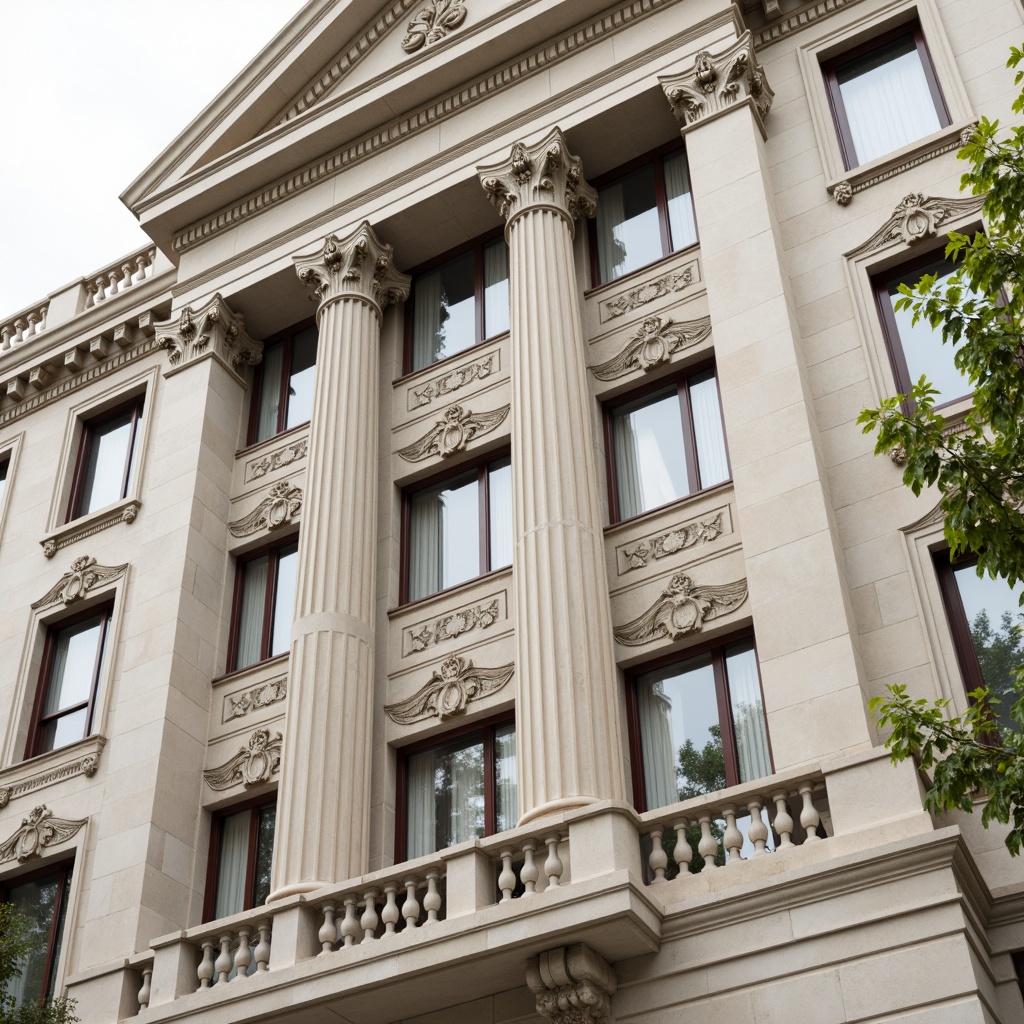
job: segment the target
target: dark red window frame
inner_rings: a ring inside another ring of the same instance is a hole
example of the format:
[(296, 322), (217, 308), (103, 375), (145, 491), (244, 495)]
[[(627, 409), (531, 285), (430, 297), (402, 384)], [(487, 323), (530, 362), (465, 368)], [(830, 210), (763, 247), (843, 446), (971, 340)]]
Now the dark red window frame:
[[(297, 551), (298, 537), (293, 534), (237, 557), (230, 627), (230, 640), (228, 654), (228, 673), (250, 668), (272, 657), (269, 653), (272, 636), (273, 615), (278, 583), (278, 564), (282, 551), (294, 547)], [(242, 604), (245, 564), (265, 555), (269, 556), (260, 648), (260, 658), (255, 662), (241, 667), (237, 667), (239, 633)]]
[(300, 333), (317, 324), (314, 316), (301, 321), (265, 340), (263, 344), (264, 351), (269, 347), (279, 344), (283, 346), (283, 353), (279, 400), (277, 430), (271, 435), (258, 441), (256, 437), (259, 417), (259, 409), (263, 388), (263, 363), (258, 364), (254, 370), (247, 431), (247, 445), (249, 446), (269, 440), (286, 430), (294, 337)]
[(244, 903), (242, 910), (250, 910), (254, 905), (260, 816), (263, 811), (277, 805), (277, 793), (254, 798), (213, 813), (203, 912), (203, 922), (214, 920), (214, 909), (216, 905), (217, 885), (224, 820), (231, 816), (248, 811), (250, 815)]

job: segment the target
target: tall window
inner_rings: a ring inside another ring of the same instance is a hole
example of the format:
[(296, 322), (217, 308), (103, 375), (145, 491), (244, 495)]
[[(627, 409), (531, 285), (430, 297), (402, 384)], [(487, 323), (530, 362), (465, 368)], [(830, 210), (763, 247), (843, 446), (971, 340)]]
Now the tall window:
[(8, 982), (7, 993), (14, 997), (16, 1006), (27, 1006), (39, 1000), (53, 996), (61, 949), (71, 883), (73, 862), (67, 862), (27, 877), (14, 879), (0, 885), (0, 902), (12, 903), (20, 915), (29, 920), (31, 945), (27, 955), (17, 964), (22, 973)]
[(419, 745), (405, 754), (401, 776), (400, 803), (404, 801), (405, 849), (399, 836), (398, 859), (423, 856), (470, 839), (478, 838), (514, 827), (517, 821), (515, 724), (509, 720), (484, 727), (469, 727), (432, 746)]
[(67, 517), (69, 521), (106, 506), (127, 496), (131, 489), (137, 458), (137, 443), (143, 415), (144, 402), (141, 396), (127, 405), (84, 424)]
[(414, 371), (467, 349), (509, 329), (508, 254), (505, 240), (500, 237), (488, 242), (478, 242), (458, 255), (427, 267), (413, 276), (408, 326), (410, 337), (407, 370)]
[(10, 457), (6, 453), (0, 456), (0, 509), (2, 509), (6, 489), (10, 463)]
[(591, 250), (596, 253), (595, 284), (611, 281), (696, 242), (697, 236), (687, 162), (684, 149), (676, 149), (667, 154), (650, 159), (598, 186), (598, 206), (591, 239)]
[(846, 167), (851, 168), (886, 155), (951, 123), (920, 28), (917, 24), (906, 26), (833, 59), (823, 65), (829, 96)]
[(772, 767), (758, 666), (753, 640), (749, 639), (712, 649), (633, 675), (630, 691), (635, 727), (631, 732), (633, 740), (634, 788), (640, 809), (653, 809), (772, 774)]
[(210, 865), (207, 888), (206, 920), (220, 919), (263, 904), (269, 894), (276, 814), (276, 800), (264, 801), (244, 808), (231, 810), (215, 817), (211, 840)]
[(254, 374), (249, 437), (249, 443), (253, 444), (309, 421), (311, 417), (318, 335), (315, 324), (291, 329), (282, 336), (268, 341), (264, 346), (262, 359)]
[(35, 724), (26, 756), (30, 757), (53, 750), (81, 740), (92, 732), (98, 686), (103, 663), (111, 609), (106, 607), (50, 629), (47, 636), (36, 706)]
[(257, 553), (239, 561), (237, 570), (233, 616), (233, 651), (229, 663), (233, 669), (241, 669), (258, 662), (288, 652), (290, 645), (290, 634), (294, 611), (297, 564), (297, 542), (290, 542)]
[(612, 407), (607, 419), (610, 436), (613, 521), (624, 520), (730, 479), (715, 371), (709, 368), (681, 378), (670, 384), (657, 386)]
[(954, 346), (943, 343), (941, 334), (922, 319), (915, 326), (911, 310), (894, 310), (901, 284), (915, 285), (924, 274), (936, 274), (941, 284), (954, 272), (954, 265), (945, 259), (931, 256), (900, 267), (890, 276), (875, 278), (874, 283), (877, 303), (898, 391), (905, 395), (923, 374), (939, 392), (936, 403), (943, 404), (971, 394), (970, 380), (954, 365)]
[(407, 494), (405, 506), (407, 567), (405, 601), (414, 601), (512, 563), (512, 537), (511, 460), (506, 456)]
[(1020, 630), (1024, 619), (1019, 602), (1024, 582), (1011, 588), (1005, 580), (977, 576), (977, 559), (966, 559), (950, 564), (948, 552), (937, 552), (934, 559), (961, 672), (967, 693), (984, 686), (1000, 703), (991, 707), (1002, 729), (1016, 729), (1008, 713), (1016, 697), (1013, 687), (1012, 669), (1024, 660), (1024, 637)]

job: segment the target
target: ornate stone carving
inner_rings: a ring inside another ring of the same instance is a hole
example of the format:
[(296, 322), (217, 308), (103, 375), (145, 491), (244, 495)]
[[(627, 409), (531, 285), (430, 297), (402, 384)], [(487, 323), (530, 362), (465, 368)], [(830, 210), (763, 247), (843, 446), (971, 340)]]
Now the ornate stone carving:
[(423, 651), (430, 647), (475, 629), (487, 629), (499, 618), (500, 610), (498, 599), (494, 599), (489, 604), (468, 607), (440, 617), (433, 622), (425, 624), (416, 633), (411, 629), (406, 632), (413, 652)]
[(65, 573), (55, 585), (40, 599), (31, 605), (32, 609), (42, 608), (55, 603), (59, 600), (68, 605), (84, 597), (89, 590), (96, 586), (108, 583), (120, 577), (128, 567), (128, 562), (118, 566), (103, 566), (98, 564), (95, 558), (88, 556), (82, 556), (73, 560), (69, 573)]
[(401, 42), (402, 49), (411, 54), (444, 38), (448, 32), (457, 28), (466, 20), (467, 10), (461, 0), (428, 0), (428, 6), (424, 7), (407, 27), (407, 33)]
[(15, 859), (21, 862), (40, 856), (49, 847), (65, 842), (74, 837), (88, 819), (67, 819), (56, 817), (44, 804), (33, 809), (27, 817), (22, 819), (21, 826), (4, 842), (0, 844), (0, 863)]
[(944, 525), (944, 511), (942, 506), (941, 498), (926, 514), (907, 526), (901, 528), (901, 532), (909, 535), (921, 531)]
[(300, 488), (290, 486), (287, 481), (280, 481), (272, 486), (268, 495), (247, 515), (241, 519), (228, 524), (229, 531), (236, 537), (246, 536), (265, 530), (271, 531), (293, 522), (302, 505), (302, 492)]
[(692, 632), (700, 632), (705, 622), (732, 611), (744, 603), (747, 597), (747, 580), (743, 579), (730, 584), (714, 586), (697, 586), (686, 573), (678, 573), (670, 580), (669, 584), (647, 612), (614, 631), (615, 640), (624, 646), (637, 646), (666, 637), (674, 640)]
[(611, 1019), (611, 997), (616, 991), (617, 983), (614, 971), (600, 956), (583, 943), (546, 951), (528, 963), (526, 974), (527, 984), (535, 996), (537, 1013), (557, 1024), (601, 1024)]
[(261, 478), (271, 471), (291, 464), (305, 457), (307, 453), (308, 443), (307, 438), (303, 437), (288, 445), (267, 454), (247, 464), (247, 479), (250, 481)]
[(684, 73), (659, 78), (675, 116), (685, 127), (726, 111), (743, 102), (749, 102), (763, 131), (763, 121), (770, 109), (774, 95), (754, 54), (752, 34), (746, 30), (735, 43), (722, 53), (715, 55), (704, 49), (696, 55), (694, 66)]
[(722, 512), (718, 512), (700, 519), (679, 525), (649, 540), (642, 540), (631, 548), (624, 548), (623, 553), (627, 561), (626, 571), (646, 567), (650, 558), (660, 559), (700, 543), (708, 543), (721, 535), (723, 529)]
[(405, 700), (384, 706), (384, 710), (394, 722), (401, 724), (409, 724), (434, 716), (443, 721), (463, 713), (468, 703), (482, 698), (502, 689), (514, 673), (514, 663), (491, 669), (475, 668), (472, 662), (453, 655), (445, 660), (421, 689)]
[(923, 238), (936, 235), (940, 227), (951, 219), (979, 212), (984, 202), (984, 195), (959, 198), (939, 198), (927, 197), (920, 193), (910, 193), (898, 203), (889, 219), (864, 243), (846, 254), (850, 258), (860, 257), (894, 242), (909, 244)]
[(408, 462), (419, 462), (435, 454), (446, 458), (464, 449), (471, 440), (495, 430), (506, 418), (510, 408), (508, 404), (489, 413), (475, 414), (456, 403), (446, 409), (442, 418), (422, 437), (414, 443), (398, 450), (397, 454)]
[(620, 317), (636, 308), (669, 294), (680, 292), (700, 280), (698, 265), (695, 260), (680, 271), (670, 273), (606, 300), (601, 303), (601, 321), (603, 322)]
[(832, 197), (837, 204), (841, 206), (849, 205), (853, 197), (853, 187), (849, 181), (844, 180), (836, 183), (831, 190)]
[(320, 307), (343, 296), (354, 296), (370, 302), (381, 312), (390, 304), (404, 301), (409, 292), (410, 278), (393, 268), (393, 246), (380, 242), (368, 221), (364, 221), (353, 231), (341, 239), (331, 233), (314, 252), (293, 258), (298, 276), (310, 289), (312, 297)]
[(458, 367), (441, 376), (430, 381), (421, 388), (411, 390), (411, 397), (416, 400), (410, 407), (429, 405), (433, 399), (445, 396), (476, 380), (482, 380), (491, 374), (494, 359), (493, 354), (481, 360)]
[(98, 745), (95, 751), (77, 757), (39, 773), (27, 777), (0, 788), (0, 809), (6, 806), (11, 799), (45, 788), (64, 779), (80, 775), (92, 777), (98, 769), (99, 754), (104, 744), (104, 739), (97, 737), (92, 740)]
[(580, 158), (570, 155), (566, 141), (560, 129), (555, 127), (546, 137), (529, 147), (522, 142), (514, 143), (509, 158), (498, 163), (478, 167), (478, 174), (488, 197), (503, 219), (508, 220), (529, 207), (540, 205), (554, 207), (573, 221), (580, 216), (593, 216), (596, 209), (597, 192), (583, 180)]
[(710, 316), (676, 325), (672, 319), (663, 320), (656, 315), (644, 320), (635, 335), (620, 353), (610, 360), (592, 367), (591, 371), (599, 380), (611, 380), (624, 376), (634, 370), (646, 371), (669, 360), (676, 352), (698, 345), (709, 337), (711, 332)]
[(252, 733), (247, 746), (222, 765), (203, 772), (204, 779), (211, 789), (224, 791), (240, 781), (246, 789), (268, 781), (279, 770), (283, 735), (279, 731), (271, 737), (269, 730), (261, 727)]
[(223, 718), (224, 722), (244, 716), (252, 712), (274, 704), (285, 699), (287, 695), (287, 679), (283, 677), (260, 685), (236, 695), (227, 695), (224, 700), (224, 709)]
[(176, 319), (154, 324), (158, 345), (168, 350), (171, 366), (178, 369), (210, 352), (234, 370), (242, 364), (256, 365), (262, 359), (262, 342), (253, 340), (244, 332), (244, 317), (231, 311), (218, 292), (207, 305), (197, 310), (187, 305)]
[(89, 516), (84, 524), (73, 528), (63, 527), (52, 536), (40, 541), (45, 557), (51, 558), (61, 549), (104, 530), (118, 523), (132, 524), (137, 517), (142, 502), (133, 499), (126, 504), (117, 506), (109, 512), (93, 517)]

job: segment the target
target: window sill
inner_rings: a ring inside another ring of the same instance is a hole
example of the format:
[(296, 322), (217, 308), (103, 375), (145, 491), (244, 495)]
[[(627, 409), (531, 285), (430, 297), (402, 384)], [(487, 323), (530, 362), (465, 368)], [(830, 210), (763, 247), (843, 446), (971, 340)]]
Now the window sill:
[(264, 449), (291, 438), (295, 435), (308, 431), (311, 422), (307, 420), (288, 429), (247, 445), (237, 450), (234, 458), (247, 458)]
[(0, 808), (6, 807), (9, 801), (79, 775), (90, 777), (96, 773), (100, 756), (106, 742), (105, 736), (94, 734), (79, 741), (33, 757), (0, 771)]
[(216, 687), (223, 684), (237, 682), (244, 679), (247, 675), (258, 676), (268, 672), (273, 672), (275, 668), (285, 666), (290, 658), (290, 651), (289, 651), (228, 672), (211, 680), (211, 685)]
[[(435, 373), (440, 369), (440, 376), (449, 376), (444, 371), (460, 358), (478, 359), (480, 351), (495, 347), (510, 336), (510, 332), (507, 330), (482, 340), (449, 356), (420, 368), (405, 373), (391, 381), (394, 387), (410, 385)], [(456, 389), (462, 384), (458, 384), (439, 394), (445, 394)], [(426, 405), (436, 396), (430, 396), (420, 404)]]
[(585, 299), (600, 295), (603, 291), (613, 289), (629, 283), (635, 278), (639, 277), (676, 259), (687, 254), (693, 255), (699, 252), (700, 245), (699, 240), (686, 247), (674, 251), (656, 260), (628, 272), (612, 280), (594, 285), (583, 294)]
[(734, 482), (730, 478), (716, 485), (685, 495), (673, 501), (646, 511), (635, 516), (612, 523), (604, 527), (604, 536), (613, 537), (617, 535), (618, 531), (644, 524), (657, 518), (669, 510), (684, 510), (689, 506), (707, 497), (732, 488)]
[(387, 614), (390, 617), (410, 611), (419, 610), (436, 601), (444, 601), (453, 597), (457, 598), (474, 587), (506, 574), (511, 575), (512, 565), (507, 565), (420, 598), (400, 604), (388, 610)]
[(61, 549), (75, 542), (100, 532), (120, 522), (130, 524), (134, 522), (141, 507), (141, 502), (136, 498), (126, 498), (104, 508), (77, 518), (53, 531), (39, 542), (46, 557), (51, 558)]

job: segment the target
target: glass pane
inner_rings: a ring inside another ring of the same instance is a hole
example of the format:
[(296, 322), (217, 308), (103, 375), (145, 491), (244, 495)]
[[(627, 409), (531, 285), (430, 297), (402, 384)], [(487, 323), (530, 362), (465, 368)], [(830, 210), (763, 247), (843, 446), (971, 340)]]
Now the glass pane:
[(480, 575), (480, 519), (477, 478), (475, 474), (451, 483), (445, 483), (417, 492), (410, 497), (409, 512), (409, 600), (416, 600)]
[(483, 247), (484, 269), (484, 302), (485, 322), (484, 337), (489, 338), (509, 330), (508, 251), (504, 239), (499, 239)]
[(864, 163), (893, 151), (942, 127), (914, 38), (912, 34), (884, 45), (864, 56), (851, 61), (837, 69), (836, 75), (858, 163)]
[(768, 776), (772, 772), (768, 746), (767, 731), (756, 656), (752, 641), (725, 649), (725, 657), (740, 783)]
[(518, 820), (517, 801), (517, 772), (515, 727), (512, 723), (495, 729), (494, 737), (496, 798), (496, 828), (499, 832), (515, 827)]
[(290, 634), (294, 615), (294, 611), (297, 571), (297, 546), (292, 546), (281, 550), (278, 555), (276, 587), (274, 598), (272, 628), (268, 658), (287, 652), (290, 648)]
[(512, 524), (512, 474), (510, 457), (491, 463), (488, 471), (490, 565), (491, 570), (501, 568), (512, 564), (513, 531)]
[(216, 893), (214, 904), (214, 919), (229, 916), (245, 909), (245, 886), (248, 856), (251, 812), (247, 810), (224, 817), (220, 823), (220, 842), (218, 854)]
[(53, 662), (43, 710), (44, 716), (89, 701), (96, 675), (98, 645), (102, 635), (103, 615), (97, 615), (59, 631), (55, 637)]
[[(14, 997), (16, 1005), (24, 1005), (51, 994), (53, 989), (53, 977), (59, 956), (67, 893), (70, 882), (71, 872), (58, 871), (9, 888), (9, 901), (29, 922), (30, 951), (20, 962), (21, 976), (12, 978), (8, 984), (8, 993)], [(55, 913), (58, 917), (51, 971), (47, 973), (47, 960)]]
[(128, 459), (132, 432), (132, 412), (128, 411), (102, 423), (89, 427), (86, 440), (87, 448), (79, 501), (76, 511), (76, 515), (83, 515), (117, 501), (125, 495), (125, 471)]
[[(409, 792), (408, 797), (409, 810), (408, 814), (409, 856), (420, 856), (485, 834), (483, 748), (483, 742), (471, 739), (451, 742), (411, 756), (408, 765)], [(419, 806), (432, 796), (434, 828), (432, 849), (422, 848), (426, 841), (419, 818), (424, 817), (418, 810)]]
[(285, 429), (308, 422), (311, 418), (318, 337), (317, 327), (310, 327), (296, 334), (293, 340), (287, 398), (287, 405)]
[(638, 677), (636, 689), (647, 805), (651, 809), (725, 788), (726, 776), (713, 665), (711, 655), (703, 655)]
[(675, 500), (689, 493), (688, 479), (678, 393), (673, 391), (629, 403), (614, 410), (612, 419), (615, 467), (620, 519), (626, 519)]
[(0, 510), (3, 506), (3, 500), (5, 491), (9, 465), (9, 459), (0, 460)]
[(670, 230), (673, 252), (693, 244), (697, 241), (697, 234), (688, 169), (684, 150), (681, 150), (666, 157), (664, 161), (664, 169)]
[(238, 621), (238, 633), (235, 664), (237, 670), (262, 660), (262, 636), (268, 583), (269, 557), (265, 555), (242, 563), (242, 595)]
[(413, 335), (413, 368), (418, 369), (470, 347), (477, 341), (474, 272), (474, 253), (468, 252), (434, 270), (416, 278), (413, 285), (414, 316)]
[(284, 355), (284, 342), (278, 342), (265, 347), (260, 365), (260, 385), (258, 401), (257, 420), (255, 441), (260, 441), (279, 433), (279, 416), (281, 392), (281, 379)]
[(660, 228), (656, 201), (653, 166), (648, 165), (600, 189), (597, 213), (598, 252), (600, 277), (603, 282), (613, 280), (663, 256)]
[(53, 719), (44, 724), (41, 731), (40, 752), (55, 750), (84, 738), (86, 734), (88, 718), (88, 708), (82, 708)]
[(985, 685), (1001, 703), (993, 708), (1002, 728), (1015, 729), (1008, 713), (1016, 696), (1012, 686), (1014, 667), (1024, 662), (1024, 647), (1020, 630), (1022, 619), (1019, 600), (1024, 584), (1019, 583), (1011, 588), (1004, 580), (978, 576), (975, 564), (955, 566), (953, 573), (969, 627), (971, 639)]
[(276, 804), (260, 809), (259, 816), (252, 907), (264, 904), (270, 891), (270, 886), (276, 816)]
[[(941, 332), (933, 328), (923, 319), (914, 326), (912, 310), (897, 311), (893, 308), (901, 348), (907, 365), (910, 383), (914, 383), (924, 374), (939, 393), (935, 404), (951, 401), (971, 393), (970, 381), (954, 366), (954, 346), (942, 342)], [(899, 295), (898, 289), (901, 282), (913, 286), (926, 274), (938, 274), (940, 284), (953, 273), (953, 267), (947, 260), (939, 260), (911, 273), (901, 276), (887, 283), (887, 290), (893, 307)]]
[(689, 380), (689, 396), (697, 456), (699, 485), (703, 488), (710, 487), (729, 479), (730, 475), (716, 379), (712, 370)]

